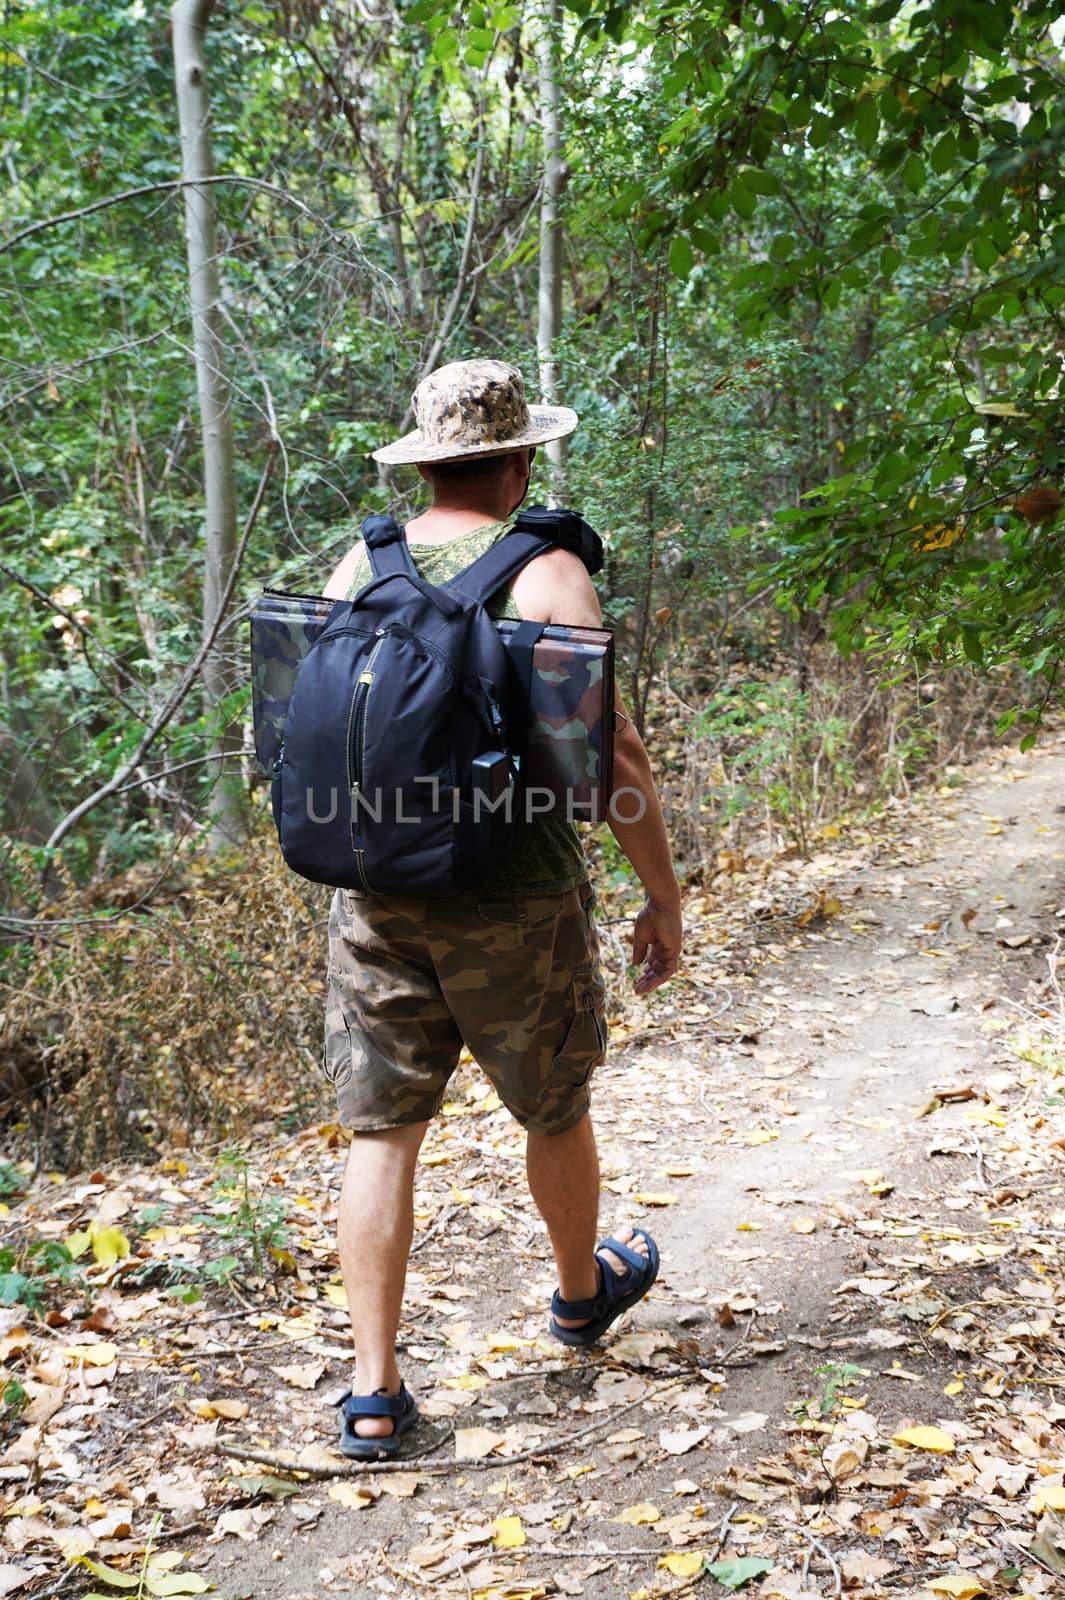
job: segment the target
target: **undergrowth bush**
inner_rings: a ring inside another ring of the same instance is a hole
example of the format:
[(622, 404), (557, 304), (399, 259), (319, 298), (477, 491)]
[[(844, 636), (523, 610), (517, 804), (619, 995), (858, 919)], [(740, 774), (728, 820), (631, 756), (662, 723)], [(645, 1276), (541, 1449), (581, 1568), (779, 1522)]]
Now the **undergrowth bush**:
[[(273, 841), (263, 837), (226, 864), (194, 856), (179, 864), (173, 882), (149, 895), (137, 879), (116, 879), (107, 886), (111, 904), (101, 908), (90, 890), (69, 881), (35, 912), (0, 952), (0, 1122), (19, 1135), (38, 1162), (83, 1169), (124, 1152), (147, 1156), (162, 1141), (229, 1138), (265, 1117), (276, 1123), (304, 1121), (318, 1107), (328, 894), (285, 870)], [(28, 851), (19, 864), (27, 884), (34, 877)], [(115, 907), (124, 894), (133, 904)]]
[(1018, 681), (977, 677), (959, 668), (919, 681), (909, 679), (887, 687), (869, 664), (832, 654), (826, 645), (810, 652), (802, 663), (766, 664), (758, 677), (747, 664), (724, 671), (709, 694), (695, 691), (700, 665), (675, 667), (657, 704), (648, 738), (660, 774), (663, 804), (679, 870), (692, 879), (713, 876), (721, 849), (772, 855), (785, 848), (807, 854), (821, 831), (845, 811), (869, 812), (950, 763), (961, 764), (992, 740), (997, 716), (1022, 693)]

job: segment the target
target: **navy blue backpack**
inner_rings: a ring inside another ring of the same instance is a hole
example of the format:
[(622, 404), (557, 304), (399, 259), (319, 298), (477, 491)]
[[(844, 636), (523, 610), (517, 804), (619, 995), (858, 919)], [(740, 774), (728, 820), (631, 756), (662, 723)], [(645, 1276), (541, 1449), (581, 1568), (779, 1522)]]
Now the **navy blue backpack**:
[(602, 562), (597, 536), (575, 514), (530, 507), (508, 533), (445, 587), (433, 586), (417, 574), (402, 528), (389, 516), (369, 516), (361, 526), (374, 576), (351, 601), (338, 601), (298, 670), (272, 786), (273, 812), (286, 865), (310, 880), (355, 890), (427, 897), (443, 897), (479, 885), (505, 862), (520, 797), (520, 769), (527, 726), (533, 651), (544, 624), (523, 621), (503, 642), (483, 604), (536, 556), (559, 543), (578, 550), (592, 569)]

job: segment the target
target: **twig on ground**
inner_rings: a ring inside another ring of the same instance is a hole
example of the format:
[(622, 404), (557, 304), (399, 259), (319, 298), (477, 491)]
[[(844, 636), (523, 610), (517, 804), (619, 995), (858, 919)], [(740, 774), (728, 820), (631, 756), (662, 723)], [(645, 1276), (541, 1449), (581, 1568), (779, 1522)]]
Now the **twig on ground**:
[[(315, 1480), (412, 1470), (437, 1472), (499, 1470), (534, 1459), (550, 1458), (602, 1428), (611, 1426), (638, 1406), (677, 1387), (680, 1380), (674, 1379), (654, 1391), (641, 1395), (621, 1408), (613, 1408), (584, 1427), (560, 1438), (509, 1456), (493, 1456), (475, 1460), (462, 1460), (432, 1456), (370, 1462), (347, 1465), (338, 1461), (336, 1465), (305, 1464), (265, 1451), (259, 1451), (228, 1438), (216, 1442), (213, 1448), (219, 1453)], [(444, 1442), (438, 1438), (431, 1449)]]
[(426, 1232), (415, 1241), (409, 1255), (414, 1255), (433, 1239), (458, 1214), (462, 1208), (456, 1204), (441, 1211)]
[(802, 1580), (805, 1585), (814, 1551), (816, 1551), (827, 1563), (832, 1573), (837, 1597), (842, 1594), (842, 1575), (838, 1564), (824, 1543), (799, 1524), (779, 1519), (775, 1525), (796, 1533), (807, 1540), (810, 1548), (805, 1553), (802, 1568)]

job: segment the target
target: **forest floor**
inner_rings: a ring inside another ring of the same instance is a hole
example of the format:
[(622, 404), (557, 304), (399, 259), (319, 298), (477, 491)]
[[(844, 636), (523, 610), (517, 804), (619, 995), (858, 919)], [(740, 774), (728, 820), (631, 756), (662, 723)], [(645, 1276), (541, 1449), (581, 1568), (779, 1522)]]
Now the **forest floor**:
[[(345, 1146), (328, 1121), (281, 1140), (265, 1121), (242, 1215), (210, 1189), (219, 1169), (189, 1153), (38, 1188), (11, 1211), (45, 1239), (92, 1233), (90, 1271), (53, 1300), (47, 1322), (0, 1307), (0, 1353), (30, 1399), (0, 1454), (7, 1554), (0, 1555), (0, 1595), (215, 1593), (292, 1600), (337, 1594), (523, 1600), (559, 1594), (611, 1600), (729, 1591), (770, 1596), (1060, 1596), (1065, 1566), (1065, 1087), (1058, 931), (1065, 931), (1065, 742), (1057, 738), (1028, 756), (996, 755), (865, 824), (830, 829), (810, 861), (732, 864), (732, 892), (691, 896), (683, 978), (619, 1022), (594, 1098), (604, 1175), (604, 1232), (627, 1219), (654, 1232), (664, 1260), (657, 1286), (598, 1351), (566, 1352), (545, 1334), (552, 1275), (545, 1236), (523, 1186), (520, 1136), (474, 1071), (463, 1070), (425, 1146), (405, 1315), (402, 1369), (425, 1415), (398, 1468), (355, 1472), (336, 1454), (336, 1399), (349, 1381), (345, 1318), (331, 1235)], [(225, 1232), (234, 1252), (258, 1235), (281, 1274), (212, 1288), (194, 1305), (168, 1295), (166, 1279), (193, 1272)], [(144, 1557), (147, 1530), (157, 1515), (156, 1556)]]

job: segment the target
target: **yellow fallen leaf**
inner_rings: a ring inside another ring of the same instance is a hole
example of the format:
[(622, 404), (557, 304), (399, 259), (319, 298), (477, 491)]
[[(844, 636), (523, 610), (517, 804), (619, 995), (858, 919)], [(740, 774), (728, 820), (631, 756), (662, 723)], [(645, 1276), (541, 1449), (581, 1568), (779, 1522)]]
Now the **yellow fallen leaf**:
[(422, 1152), (419, 1156), (419, 1161), (422, 1166), (436, 1166), (449, 1163), (452, 1159), (451, 1154), (444, 1152)]
[(763, 1129), (757, 1129), (745, 1135), (743, 1143), (749, 1146), (756, 1146), (779, 1139), (778, 1133)]
[(220, 1418), (231, 1420), (238, 1420), (249, 1414), (250, 1406), (248, 1402), (223, 1398), (212, 1400), (205, 1399), (195, 1402), (192, 1408), (197, 1415), (209, 1420)]
[(456, 1377), (446, 1378), (441, 1381), (443, 1387), (468, 1391), (476, 1391), (486, 1386), (489, 1380), (486, 1376), (466, 1373)]
[(346, 1292), (342, 1283), (329, 1282), (325, 1286), (325, 1298), (333, 1305), (343, 1309), (348, 1309), (348, 1304)]
[(527, 1346), (530, 1342), (518, 1336), (501, 1331), (497, 1331), (488, 1335), (487, 1342), (487, 1349), (494, 1353), (505, 1353), (517, 1351)]
[(658, 1566), (667, 1570), (674, 1576), (684, 1578), (693, 1577), (702, 1570), (705, 1559), (704, 1552), (671, 1552), (659, 1559)]
[(118, 1227), (101, 1225), (93, 1221), (90, 1225), (90, 1230), (92, 1251), (97, 1264), (105, 1268), (110, 1268), (130, 1253), (130, 1241)]
[(338, 1482), (331, 1485), (327, 1492), (329, 1497), (347, 1509), (362, 1509), (370, 1505), (374, 1502), (375, 1497), (369, 1490), (356, 1488), (352, 1483)]
[(676, 1202), (677, 1196), (666, 1193), (655, 1193), (635, 1192), (631, 1197), (634, 1202), (649, 1206), (668, 1206)]
[(951, 1600), (973, 1600), (986, 1592), (982, 1583), (971, 1575), (958, 1573), (945, 1575), (925, 1580), (925, 1586), (934, 1593), (951, 1597)]
[(808, 1216), (799, 1216), (792, 1221), (792, 1231), (801, 1234), (811, 1234), (816, 1231), (817, 1223), (815, 1218)]
[(691, 1165), (685, 1164), (669, 1165), (663, 1169), (666, 1177), (685, 1177), (695, 1175), (697, 1168)]
[(737, 1225), (736, 1231), (747, 1232), (761, 1231), (763, 1227), (761, 1223), (750, 1221), (743, 1221)]
[(1057, 1485), (1047, 1485), (1036, 1490), (1032, 1506), (1035, 1511), (1040, 1512), (1048, 1508), (1056, 1512), (1065, 1512), (1065, 1487)]
[(977, 1109), (966, 1112), (967, 1119), (975, 1122), (979, 1122), (1000, 1129), (1005, 1129), (1007, 1125), (1007, 1119), (1003, 1113), (987, 1109)]
[(526, 1536), (519, 1516), (501, 1516), (494, 1519), (494, 1534), (493, 1543), (496, 1548), (507, 1549), (515, 1549), (523, 1547), (526, 1543)]
[(917, 1426), (902, 1431), (893, 1436), (893, 1444), (939, 1453), (952, 1453), (955, 1449), (955, 1440), (942, 1429), (932, 1426)]
[(101, 1367), (109, 1365), (118, 1358), (118, 1347), (112, 1343), (104, 1341), (99, 1343), (73, 1345), (66, 1348), (65, 1354), (68, 1360)]
[(628, 1506), (612, 1519), (615, 1522), (634, 1526), (653, 1523), (660, 1519), (660, 1512), (652, 1503), (642, 1502)]
[(963, 1392), (964, 1388), (964, 1383), (960, 1380), (955, 1380), (944, 1386), (944, 1394), (948, 1396), (955, 1396)]

